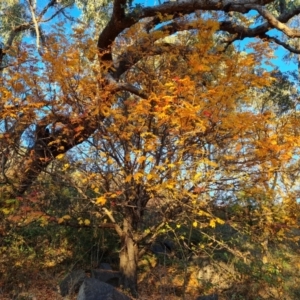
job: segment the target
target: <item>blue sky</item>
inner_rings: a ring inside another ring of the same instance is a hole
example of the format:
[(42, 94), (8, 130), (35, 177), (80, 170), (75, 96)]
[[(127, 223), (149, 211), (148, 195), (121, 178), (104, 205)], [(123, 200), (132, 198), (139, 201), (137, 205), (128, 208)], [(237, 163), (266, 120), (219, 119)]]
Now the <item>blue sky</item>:
[[(296, 71), (298, 67), (297, 68), (297, 63), (295, 57), (293, 58), (288, 59), (284, 59), (285, 56), (288, 55), (288, 51), (281, 46), (277, 46), (279, 47), (275, 50), (274, 54), (276, 58), (272, 59), (272, 63), (277, 67), (283, 72), (292, 71)], [(245, 38), (244, 40), (235, 42), (235, 44), (241, 51), (245, 51), (248, 52), (249, 50), (248, 44), (254, 41), (254, 39), (252, 38)], [(267, 69), (271, 70), (270, 69), (267, 65), (266, 68)]]

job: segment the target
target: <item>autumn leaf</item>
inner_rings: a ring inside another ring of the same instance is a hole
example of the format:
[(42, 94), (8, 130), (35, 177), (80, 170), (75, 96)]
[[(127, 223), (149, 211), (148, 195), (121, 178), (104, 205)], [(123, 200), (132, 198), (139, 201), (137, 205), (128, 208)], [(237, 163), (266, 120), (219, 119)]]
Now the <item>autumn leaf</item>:
[(84, 225), (89, 226), (91, 222), (89, 221), (91, 220), (85, 219), (84, 221)]
[(58, 224), (62, 224), (65, 220), (62, 218), (58, 218), (57, 221)]
[(105, 205), (106, 201), (107, 201), (105, 197), (103, 196), (99, 197), (96, 199), (96, 204), (103, 205)]
[(144, 162), (146, 159), (146, 157), (144, 156), (142, 156), (137, 159), (137, 163), (139, 163), (139, 164)]
[(216, 226), (216, 220), (215, 219), (211, 219), (209, 223), (209, 226), (213, 228), (217, 227)]
[(225, 221), (219, 218), (216, 218), (216, 222), (222, 225), (226, 222)]
[(125, 182), (130, 182), (132, 178), (132, 175), (127, 175), (125, 179)]
[(133, 177), (136, 181), (140, 181), (141, 177), (142, 179), (144, 175), (142, 174), (144, 173), (138, 172), (134, 174)]
[(267, 264), (268, 263), (268, 259), (267, 256), (263, 256), (262, 260), (263, 262), (263, 264)]

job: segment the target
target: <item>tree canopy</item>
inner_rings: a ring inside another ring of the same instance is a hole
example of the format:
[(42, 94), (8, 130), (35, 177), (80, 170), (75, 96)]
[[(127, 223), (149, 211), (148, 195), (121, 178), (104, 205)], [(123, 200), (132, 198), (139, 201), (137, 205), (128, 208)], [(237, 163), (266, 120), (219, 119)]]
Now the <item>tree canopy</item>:
[[(218, 24), (217, 30), (225, 32), (221, 40), (225, 47), (234, 41), (250, 37), (261, 38), (262, 44), (267, 41), (281, 45), (293, 53), (298, 53), (297, 47), (293, 46), (299, 34), (296, 22), (299, 8), (293, 3), (276, 3), (272, 1), (257, 2), (253, 1), (240, 1), (232, 3), (228, 1), (186, 1), (168, 2), (148, 7), (123, 1), (115, 1), (111, 3), (102, 3), (103, 7), (107, 7), (107, 22), (94, 33), (97, 40), (93, 46), (97, 47), (100, 65), (102, 65), (102, 76), (105, 80), (102, 85), (114, 85), (114, 92), (122, 90), (142, 96), (148, 96), (144, 90), (123, 80), (128, 70), (142, 59), (168, 51), (173, 45), (166, 42), (163, 47), (156, 45), (156, 41), (180, 31), (197, 29), (197, 18), (201, 15), (201, 11), (208, 11), (212, 14), (203, 18), (213, 18)], [(1, 24), (3, 46), (1, 50), (1, 64), (3, 70), (11, 64), (9, 53), (18, 43), (18, 39), (30, 32), (36, 36), (36, 45), (39, 49), (41, 55), (51, 50), (54, 37), (48, 37), (43, 26), (51, 23), (59, 14), (71, 22), (76, 21), (67, 9), (77, 4), (83, 9), (83, 16), (90, 15), (93, 8), (95, 17), (98, 13), (98, 8), (81, 1), (49, 1), (46, 5), (42, 6), (35, 1), (7, 1), (2, 13)], [(35, 158), (31, 162), (36, 170), (41, 170), (57, 155), (66, 151), (81, 141), (81, 137), (76, 140), (57, 147), (53, 153), (49, 151), (38, 154), (37, 147), (43, 136), (44, 129), (51, 124), (44, 119), (39, 121), (36, 127), (39, 131), (35, 142), (32, 146), (36, 153)], [(18, 192), (22, 193), (34, 178), (31, 167), (27, 167), (27, 171), (22, 172), (26, 178)], [(142, 37), (136, 37), (125, 38), (126, 32), (136, 30), (142, 26), (139, 30), (143, 31)], [(95, 131), (95, 126), (89, 125), (81, 133), (84, 139)], [(71, 118), (64, 115), (57, 118), (62, 118), (63, 123), (72, 123)], [(278, 36), (269, 34), (270, 29), (278, 29)], [(70, 135), (74, 137), (74, 128), (79, 127), (75, 125), (69, 128)], [(117, 53), (117, 47), (126, 44), (121, 53)], [(76, 122), (85, 122), (85, 118), (81, 117)], [(19, 139), (23, 129), (13, 130), (19, 133)], [(247, 14), (251, 10), (258, 13)], [(51, 139), (56, 140), (52, 133)], [(136, 52), (136, 47), (141, 48)]]

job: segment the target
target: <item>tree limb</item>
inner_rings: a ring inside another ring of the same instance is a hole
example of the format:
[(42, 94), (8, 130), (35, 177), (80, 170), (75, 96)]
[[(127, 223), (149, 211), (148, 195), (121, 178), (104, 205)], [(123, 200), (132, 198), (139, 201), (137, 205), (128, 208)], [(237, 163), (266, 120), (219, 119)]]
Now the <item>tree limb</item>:
[(31, 13), (32, 19), (32, 20), (34, 24), (36, 35), (36, 45), (38, 51), (39, 49), (39, 43), (40, 37), (39, 26), (38, 22), (36, 18), (34, 9), (29, 0), (27, 0), (28, 5)]
[(300, 37), (300, 30), (295, 29), (291, 28), (283, 23), (274, 16), (265, 8), (259, 5), (253, 5), (252, 4), (251, 9), (254, 9), (262, 16), (267, 20), (270, 26), (279, 30), (285, 33), (288, 37), (292, 38), (296, 37)]

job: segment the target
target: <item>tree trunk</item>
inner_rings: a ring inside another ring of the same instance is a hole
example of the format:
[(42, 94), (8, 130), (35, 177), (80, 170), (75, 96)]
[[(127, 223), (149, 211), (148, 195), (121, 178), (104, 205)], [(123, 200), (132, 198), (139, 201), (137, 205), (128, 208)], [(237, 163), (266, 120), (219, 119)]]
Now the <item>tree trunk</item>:
[(133, 219), (130, 217), (126, 217), (123, 222), (123, 236), (121, 240), (121, 249), (119, 257), (120, 259), (120, 266), (121, 278), (120, 283), (124, 289), (129, 289), (131, 293), (134, 297), (137, 297), (137, 275), (138, 253), (138, 245), (134, 239), (133, 230)]
[(137, 295), (137, 276), (138, 254), (138, 246), (134, 238), (133, 218), (129, 217), (126, 217), (123, 222), (123, 236), (121, 240), (120, 263), (120, 271), (122, 275), (120, 282), (124, 289), (129, 289), (131, 294), (136, 297)]

